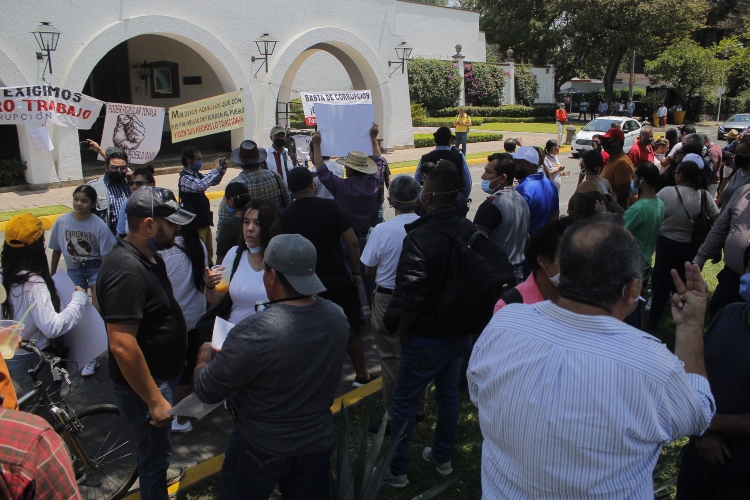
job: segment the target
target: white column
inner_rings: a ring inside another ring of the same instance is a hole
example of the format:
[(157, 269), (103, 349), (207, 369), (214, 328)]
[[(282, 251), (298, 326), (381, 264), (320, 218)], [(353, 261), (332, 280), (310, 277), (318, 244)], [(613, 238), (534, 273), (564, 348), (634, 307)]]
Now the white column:
[(458, 69), (461, 87), (459, 101), (459, 106), (465, 106), (465, 93), (464, 70), (464, 60), (465, 56), (460, 53), (462, 48), (462, 45), (456, 45), (456, 54), (452, 56), (453, 59), (456, 64)]

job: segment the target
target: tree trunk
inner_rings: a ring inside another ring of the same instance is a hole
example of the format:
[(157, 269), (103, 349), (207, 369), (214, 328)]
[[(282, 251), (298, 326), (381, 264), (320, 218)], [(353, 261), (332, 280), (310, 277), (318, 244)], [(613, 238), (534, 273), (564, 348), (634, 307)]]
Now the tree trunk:
[(614, 81), (625, 53), (625, 51), (621, 51), (615, 54), (609, 59), (603, 79), (604, 89), (604, 98), (606, 103), (608, 104), (612, 101)]

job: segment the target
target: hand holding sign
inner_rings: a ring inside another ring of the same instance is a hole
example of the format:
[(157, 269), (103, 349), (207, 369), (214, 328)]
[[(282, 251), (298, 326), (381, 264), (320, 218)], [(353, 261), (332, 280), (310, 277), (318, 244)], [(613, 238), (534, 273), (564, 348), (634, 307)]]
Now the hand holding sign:
[(130, 115), (120, 114), (118, 117), (113, 136), (113, 144), (118, 147), (128, 150), (137, 149), (146, 136), (146, 130), (142, 122), (134, 115)]

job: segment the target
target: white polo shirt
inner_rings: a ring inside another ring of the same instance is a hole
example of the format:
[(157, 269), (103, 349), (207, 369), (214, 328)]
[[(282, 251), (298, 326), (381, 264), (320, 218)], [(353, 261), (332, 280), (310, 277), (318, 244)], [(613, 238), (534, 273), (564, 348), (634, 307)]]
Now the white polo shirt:
[(371, 233), (361, 257), (361, 262), (367, 267), (377, 267), (376, 280), (377, 285), (391, 290), (395, 289), (396, 271), (402, 249), (403, 241), (406, 236), (404, 226), (418, 219), (418, 215), (411, 213), (399, 215), (390, 220), (377, 225)]

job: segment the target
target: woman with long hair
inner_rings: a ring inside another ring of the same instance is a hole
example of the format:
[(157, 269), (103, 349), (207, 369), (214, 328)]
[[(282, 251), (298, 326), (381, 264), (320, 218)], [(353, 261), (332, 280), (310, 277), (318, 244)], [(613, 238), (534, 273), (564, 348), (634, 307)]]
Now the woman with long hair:
[(236, 245), (241, 238), (242, 230), (242, 223), (245, 207), (250, 201), (249, 190), (245, 184), (238, 182), (233, 182), (226, 185), (224, 200), (227, 210), (232, 217), (222, 225), (221, 229), (218, 233), (217, 244), (217, 262), (221, 262), (229, 249)]
[(231, 272), (235, 259), (239, 259), (237, 269), (230, 281), (227, 289), (217, 288), (221, 281), (221, 268), (213, 271), (206, 267), (206, 281), (205, 296), (207, 301), (213, 305), (219, 304), (228, 292), (232, 300), (232, 306), (229, 323), (236, 324), (243, 319), (255, 313), (255, 306), (258, 301), (267, 300), (267, 296), (263, 282), (264, 267), (263, 262), (263, 252), (272, 238), (281, 233), (281, 215), (275, 203), (261, 198), (253, 198), (243, 212), (243, 233), (237, 245), (229, 250), (220, 265)]
[[(186, 365), (180, 380), (178, 388), (175, 394), (175, 405), (192, 392), (192, 375), (196, 364), (199, 347), (198, 333), (195, 329), (195, 325), (206, 310), (206, 302), (204, 296), (204, 270), (208, 265), (208, 256), (206, 247), (199, 234), (194, 221), (181, 227), (180, 234), (174, 238), (174, 245), (170, 248), (158, 252), (164, 261), (168, 277), (172, 286), (174, 298), (179, 304), (185, 318), (188, 335), (188, 348), (186, 354)], [(179, 417), (172, 421), (172, 432), (186, 433), (192, 431), (192, 425), (186, 417)]]
[[(2, 305), (2, 319), (19, 321), (28, 309), (29, 313), (24, 320), (22, 338), (28, 340), (36, 340), (39, 348), (47, 351), (50, 347), (50, 341), (67, 333), (81, 319), (88, 296), (84, 289), (77, 285), (70, 302), (62, 311), (60, 299), (50, 273), (45, 248), (44, 230), (48, 229), (41, 220), (30, 214), (23, 214), (12, 217), (7, 223), (5, 229), (5, 240), (0, 256), (0, 264), (2, 268), (2, 281), (8, 298)], [(18, 350), (14, 358), (6, 361), (13, 380), (21, 389), (29, 381), (28, 370), (38, 362), (36, 355)]]

